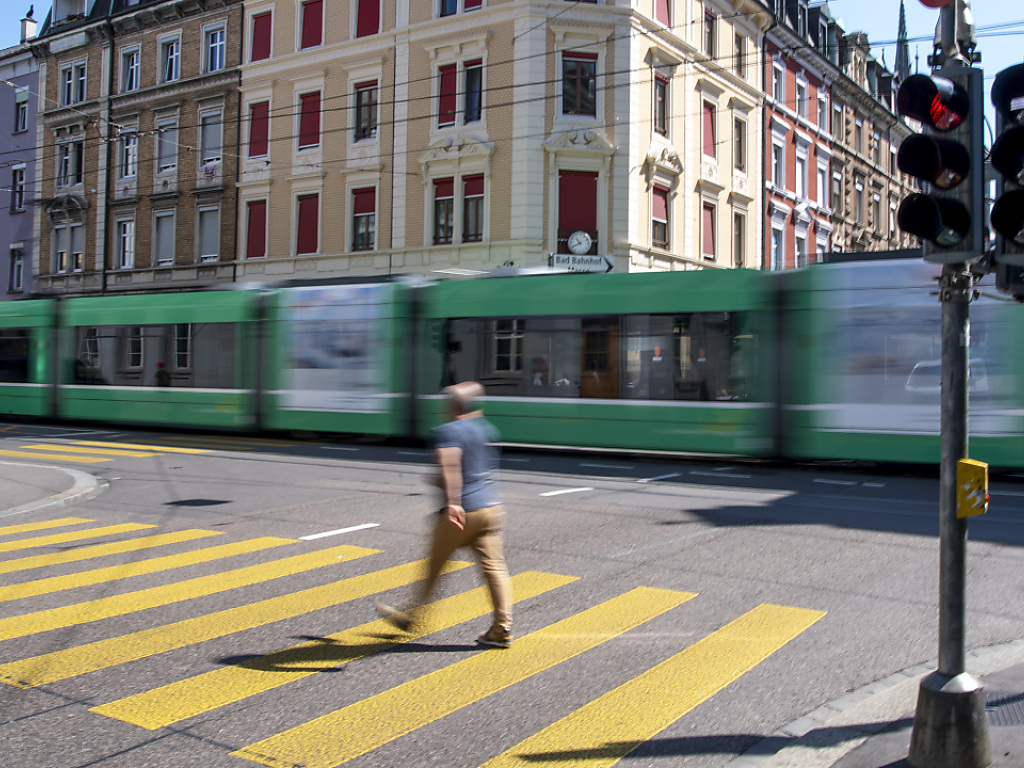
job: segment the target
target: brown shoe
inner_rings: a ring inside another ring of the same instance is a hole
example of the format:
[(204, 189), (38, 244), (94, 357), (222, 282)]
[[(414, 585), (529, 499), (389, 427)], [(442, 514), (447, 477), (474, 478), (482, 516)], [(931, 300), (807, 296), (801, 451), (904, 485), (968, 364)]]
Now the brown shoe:
[(490, 647), (501, 648), (509, 648), (512, 643), (513, 637), (510, 630), (499, 629), (491, 628), (476, 639), (477, 644)]
[(407, 614), (391, 606), (385, 604), (379, 601), (375, 601), (375, 607), (379, 615), (390, 624), (400, 630), (406, 632), (410, 632), (412, 625), (412, 618)]

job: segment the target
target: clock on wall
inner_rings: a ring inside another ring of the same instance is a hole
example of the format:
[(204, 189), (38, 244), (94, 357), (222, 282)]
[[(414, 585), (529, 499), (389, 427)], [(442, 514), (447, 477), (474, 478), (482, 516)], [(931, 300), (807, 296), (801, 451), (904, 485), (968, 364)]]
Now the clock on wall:
[(570, 252), (578, 255), (585, 254), (590, 251), (593, 242), (591, 236), (585, 231), (581, 230), (577, 230), (570, 235), (567, 242)]

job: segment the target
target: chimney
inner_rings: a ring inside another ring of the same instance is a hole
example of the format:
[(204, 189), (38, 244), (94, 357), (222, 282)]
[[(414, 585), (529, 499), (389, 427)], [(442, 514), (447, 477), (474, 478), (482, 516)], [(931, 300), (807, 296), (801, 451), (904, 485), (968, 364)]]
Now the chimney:
[(21, 20), (21, 43), (24, 43), (36, 37), (37, 25), (36, 19), (32, 18), (34, 5), (29, 10), (28, 14)]

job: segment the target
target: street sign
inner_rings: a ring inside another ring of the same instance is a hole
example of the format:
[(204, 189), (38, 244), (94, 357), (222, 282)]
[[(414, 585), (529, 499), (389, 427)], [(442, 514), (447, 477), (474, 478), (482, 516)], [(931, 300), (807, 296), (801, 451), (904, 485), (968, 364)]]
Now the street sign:
[(599, 255), (557, 254), (553, 254), (550, 258), (550, 267), (557, 269), (563, 269), (569, 272), (582, 273), (608, 273), (613, 271), (614, 264), (608, 257)]

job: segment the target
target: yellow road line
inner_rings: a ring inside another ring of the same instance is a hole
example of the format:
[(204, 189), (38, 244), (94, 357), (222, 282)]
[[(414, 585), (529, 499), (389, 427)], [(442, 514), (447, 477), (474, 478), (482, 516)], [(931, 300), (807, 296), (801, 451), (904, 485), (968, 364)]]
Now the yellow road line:
[(506, 651), (486, 651), (236, 751), (232, 755), (277, 768), (300, 766), (307, 768), (332, 768), (494, 693), (589, 650), (693, 598), (695, 594), (640, 587), (522, 638)]
[[(413, 638), (458, 625), (489, 613), (491, 608), (486, 588), (478, 588), (466, 593), (446, 598), (430, 605), (430, 622), (414, 635), (397, 635), (387, 622), (380, 620), (334, 634), (320, 640), (291, 647), (236, 666), (229, 666), (100, 706), (94, 707), (91, 711), (152, 730), (163, 727), (296, 681), (325, 670), (334, 670), (344, 664), (387, 649)], [(533, 572), (512, 576), (514, 600), (518, 602), (577, 580), (573, 577)]]
[(85, 454), (120, 456), (139, 457), (149, 457), (157, 455), (155, 453), (132, 450), (105, 448), (90, 448), (73, 445), (40, 444), (38, 445), (22, 446), (27, 450), (50, 450), (64, 453)]
[(123, 443), (95, 441), (75, 441), (80, 445), (101, 447), (124, 448), (132, 448), (162, 452), (189, 454), (203, 454), (211, 452), (206, 449), (182, 448), (178, 447), (150, 445), (146, 444), (137, 444), (129, 442)]
[(92, 528), (71, 532), (36, 537), (14, 541), (0, 543), (0, 552), (6, 552), (65, 543), (126, 532), (155, 528), (155, 525), (137, 524), (119, 524), (115, 525)]
[(47, 459), (57, 461), (65, 461), (77, 463), (97, 463), (106, 461), (110, 461), (110, 459), (95, 458), (82, 456), (73, 456), (35, 452), (4, 450), (0, 450), (0, 456), (19, 458), (27, 458), (36, 460), (43, 459)]
[(92, 519), (69, 517), (32, 523), (15, 525), (0, 527), (0, 536), (43, 530), (56, 527), (94, 522)]
[(8, 601), (91, 585), (116, 581), (134, 576), (159, 572), (267, 549), (295, 542), (291, 539), (264, 537), (230, 543), (177, 554), (126, 563), (108, 567), (4, 586), (0, 586), (0, 602)]
[[(19, 688), (30, 688), (70, 678), (238, 632), (305, 614), (314, 610), (330, 607), (410, 584), (424, 576), (426, 561), (418, 561), (281, 596), (117, 637), (0, 665), (0, 681)], [(469, 567), (472, 563), (451, 561), (446, 568), (447, 572)]]
[(116, 554), (138, 551), (168, 544), (181, 543), (213, 536), (223, 535), (223, 532), (190, 529), (186, 530), (79, 548), (64, 552), (32, 556), (0, 562), (0, 574), (69, 563)]
[(339, 563), (339, 557), (347, 561), (379, 552), (374, 550), (346, 545), (337, 547), (184, 581), (76, 604), (0, 619), (0, 640), (6, 640), (117, 616), (209, 595)]
[(540, 764), (548, 768), (602, 768), (613, 765), (691, 710), (764, 660), (825, 615), (820, 611), (769, 605), (761, 605), (679, 653), (561, 719), (484, 764), (481, 768), (526, 768)]

